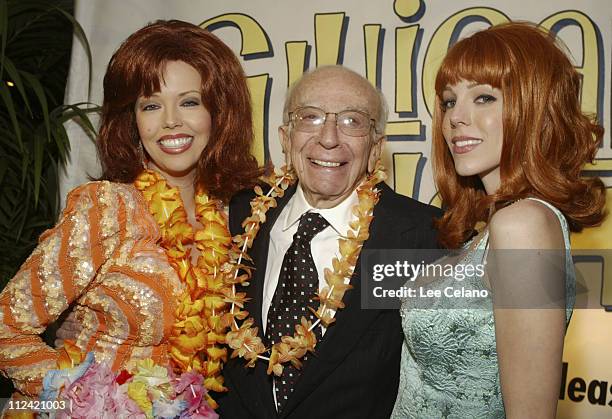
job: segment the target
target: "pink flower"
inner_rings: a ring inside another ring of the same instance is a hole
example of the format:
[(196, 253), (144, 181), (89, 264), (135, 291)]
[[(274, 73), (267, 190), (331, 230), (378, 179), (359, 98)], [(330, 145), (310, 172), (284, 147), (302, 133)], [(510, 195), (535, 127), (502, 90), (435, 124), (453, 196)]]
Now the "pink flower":
[(187, 372), (180, 375), (179, 382), (175, 388), (177, 394), (187, 402), (187, 408), (185, 412), (184, 410), (179, 418), (212, 419), (217, 419), (218, 415), (214, 411), (207, 402), (205, 396), (207, 392), (203, 385), (203, 376), (197, 373), (191, 372)]
[(127, 418), (145, 418), (145, 416), (133, 400), (128, 397), (123, 386), (119, 386), (115, 380), (115, 376), (106, 363), (92, 363), (82, 377), (75, 381), (62, 394), (72, 409), (59, 415), (59, 418), (86, 418), (97, 417), (102, 419)]
[(179, 394), (184, 392), (186, 388), (192, 385), (199, 386), (201, 387), (203, 382), (203, 377), (202, 375), (192, 371), (182, 373), (178, 379), (179, 383), (175, 387), (176, 393)]
[(106, 363), (93, 363), (81, 377), (70, 385), (62, 395), (71, 403), (72, 409), (71, 417), (86, 417), (93, 412), (104, 412), (105, 399), (111, 390), (115, 377)]

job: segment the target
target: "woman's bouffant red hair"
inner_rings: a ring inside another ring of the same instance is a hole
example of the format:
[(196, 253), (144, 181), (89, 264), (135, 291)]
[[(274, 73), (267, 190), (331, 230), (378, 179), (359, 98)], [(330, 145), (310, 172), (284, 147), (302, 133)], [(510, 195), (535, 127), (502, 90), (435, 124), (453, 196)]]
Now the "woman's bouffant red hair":
[[(446, 211), (443, 217), (436, 221), (441, 244), (450, 248), (457, 248), (471, 236), (478, 221), (487, 221), (494, 211), (519, 199), (527, 197), (537, 197), (550, 203), (562, 211), (572, 231), (579, 231), (584, 227), (600, 224), (605, 216), (605, 186), (598, 177), (585, 178), (580, 176), (583, 166), (594, 159), (603, 137), (603, 128), (592, 119), (582, 113), (580, 105), (580, 76), (557, 43), (553, 34), (531, 24), (515, 22), (491, 27), (458, 42), (449, 50), (442, 63), (436, 78), (435, 87), (438, 104), (435, 108), (433, 120), (433, 165), (436, 184)], [(463, 177), (456, 173), (453, 160), (442, 133), (443, 109), (441, 105), (443, 89), (462, 80), (491, 85), (503, 92), (503, 141), (500, 165), (501, 185), (495, 194), (487, 196), (478, 175)]]
[(154, 22), (139, 30), (127, 38), (111, 58), (103, 81), (104, 93), (100, 132), (97, 145), (103, 171), (102, 179), (126, 183), (132, 182), (144, 170), (135, 115), (135, 103), (139, 96), (149, 96), (159, 91), (166, 65), (170, 61), (182, 61), (194, 67), (200, 74), (202, 81), (202, 100), (212, 119), (210, 138), (197, 164), (195, 183), (213, 196), (227, 202), (232, 195), (239, 190), (254, 185), (260, 172), (255, 159), (250, 152), (253, 136), (251, 104), (245, 75), (237, 58), (229, 47), (211, 33), (193, 24), (176, 20)]

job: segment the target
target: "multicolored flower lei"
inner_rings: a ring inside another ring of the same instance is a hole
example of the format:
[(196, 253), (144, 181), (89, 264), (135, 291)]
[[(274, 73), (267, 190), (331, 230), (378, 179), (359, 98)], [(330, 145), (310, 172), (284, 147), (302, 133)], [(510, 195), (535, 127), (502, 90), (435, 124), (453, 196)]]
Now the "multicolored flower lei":
[[(363, 244), (369, 238), (369, 226), (373, 218), (373, 210), (379, 198), (379, 193), (374, 186), (387, 178), (382, 163), (378, 161), (373, 172), (357, 189), (359, 203), (351, 209), (357, 219), (350, 222), (350, 228), (345, 237), (338, 239), (340, 256), (332, 259), (333, 270), (325, 269), (324, 276), (327, 284), (317, 294), (315, 298), (320, 302), (317, 310), (310, 308), (318, 320), (313, 324), (303, 316), (300, 323), (296, 325), (294, 336), (283, 336), (280, 341), (272, 346), (269, 358), (262, 355), (267, 350), (258, 335), (258, 327), (253, 327), (254, 321), (251, 317), (238, 326), (235, 320), (231, 325), (232, 331), (227, 333), (226, 342), (233, 350), (231, 357), (241, 357), (248, 361), (247, 366), (253, 367), (258, 359), (268, 360), (267, 374), (282, 375), (284, 363), (290, 362), (299, 369), (302, 365), (300, 359), (308, 352), (314, 352), (317, 341), (313, 329), (320, 323), (327, 327), (335, 321), (332, 311), (344, 308), (343, 298), (346, 291), (352, 287), (349, 283)], [(283, 195), (285, 189), (296, 180), (295, 174), (285, 167), (281, 172), (276, 172), (265, 180), (272, 188), (265, 196), (259, 187), (255, 188), (256, 197), (251, 203), (252, 215), (242, 222), (246, 233), (234, 237), (234, 241), (241, 247), (239, 262), (245, 257), (246, 249), (251, 247), (260, 225), (266, 219), (265, 215), (269, 208), (276, 206), (275, 198)], [(234, 313), (236, 307), (232, 306), (230, 313)], [(235, 285), (232, 289), (232, 295), (235, 295)]]
[[(185, 372), (177, 377), (171, 369), (157, 365), (150, 359), (138, 361), (130, 371), (123, 370), (117, 373), (112, 372), (108, 363), (95, 361), (93, 351), (84, 356), (77, 346), (71, 341), (65, 341), (64, 346), (60, 351), (57, 370), (48, 371), (43, 381), (43, 391), (40, 395), (41, 400), (50, 401), (61, 401), (64, 409), (49, 416), (60, 419), (67, 418), (89, 418), (93, 417), (108, 418), (184, 418), (215, 419), (219, 417), (206, 400), (207, 392), (203, 384), (203, 376), (195, 371)], [(43, 414), (38, 417), (48, 417)]]

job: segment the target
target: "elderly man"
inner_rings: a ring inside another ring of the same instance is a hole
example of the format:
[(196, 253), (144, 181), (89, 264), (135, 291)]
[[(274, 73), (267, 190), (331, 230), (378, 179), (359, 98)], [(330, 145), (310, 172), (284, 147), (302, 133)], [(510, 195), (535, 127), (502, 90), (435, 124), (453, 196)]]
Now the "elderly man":
[[(262, 340), (268, 345), (278, 342), (282, 335), (291, 335), (301, 316), (316, 320), (307, 308), (319, 306), (311, 297), (325, 285), (324, 268), (332, 268), (332, 258), (338, 254), (338, 239), (345, 236), (356, 216), (352, 208), (361, 202), (356, 190), (373, 170), (382, 150), (386, 117), (384, 98), (368, 81), (356, 73), (340, 66), (319, 67), (306, 74), (292, 86), (285, 103), (284, 123), (279, 132), (286, 160), (295, 170), (298, 180), (267, 214), (267, 219), (255, 239), (251, 253), (256, 269), (247, 292), (250, 299), (246, 307), (258, 326)], [(220, 399), (222, 418), (388, 418), (391, 412), (397, 393), (402, 332), (397, 310), (366, 310), (361, 308), (360, 263), (358, 259), (350, 283), (352, 287), (343, 295), (345, 307), (335, 312), (335, 320), (326, 330), (320, 323), (314, 330), (318, 340), (315, 353), (306, 356), (301, 371), (286, 365), (280, 378), (266, 375), (266, 361), (258, 362), (255, 368), (245, 368), (241, 360), (230, 361), (224, 371), (229, 392)], [(431, 219), (438, 214), (436, 209), (395, 193), (383, 183), (375, 186), (381, 192), (363, 249), (437, 248)], [(230, 205), (230, 225), (233, 234), (241, 232), (241, 221), (250, 214), (249, 197), (247, 193), (236, 196)]]

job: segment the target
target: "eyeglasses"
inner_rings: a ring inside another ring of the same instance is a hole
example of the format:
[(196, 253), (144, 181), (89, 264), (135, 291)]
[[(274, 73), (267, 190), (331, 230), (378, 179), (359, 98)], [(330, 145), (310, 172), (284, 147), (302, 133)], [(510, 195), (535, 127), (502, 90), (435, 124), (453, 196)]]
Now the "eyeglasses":
[(356, 110), (347, 110), (336, 113), (332, 112), (328, 112), (316, 107), (309, 106), (298, 108), (294, 111), (289, 113), (289, 118), (297, 131), (311, 133), (319, 132), (325, 124), (328, 115), (335, 115), (337, 128), (345, 135), (358, 137), (368, 135), (372, 126), (377, 122), (366, 113)]

